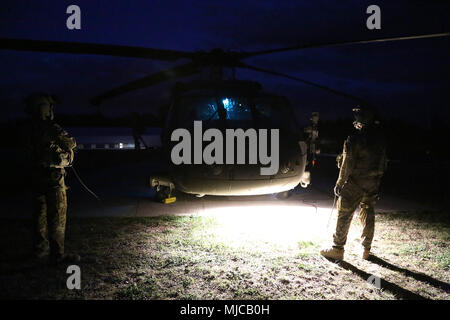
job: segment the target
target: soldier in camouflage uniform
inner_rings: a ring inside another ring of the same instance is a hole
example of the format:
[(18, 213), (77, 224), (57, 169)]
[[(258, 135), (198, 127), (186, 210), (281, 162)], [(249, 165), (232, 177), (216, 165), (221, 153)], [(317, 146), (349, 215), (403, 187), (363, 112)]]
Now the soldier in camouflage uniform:
[(32, 164), (32, 172), (31, 176), (33, 197), (33, 237), (34, 253), (37, 258), (49, 257), (51, 263), (56, 264), (60, 262), (78, 261), (80, 257), (74, 254), (64, 254), (67, 203), (66, 192), (67, 188), (64, 181), (66, 167), (71, 165), (74, 155), (73, 150), (76, 146), (75, 140), (54, 121), (53, 106), (55, 102), (55, 97), (45, 94), (32, 94), (26, 100), (26, 111), (31, 117), (30, 131), (28, 135), (28, 148), (30, 160)]
[(374, 114), (369, 110), (358, 107), (353, 109), (355, 117), (354, 125), (358, 132), (348, 137), (344, 144), (343, 152), (337, 159), (340, 170), (339, 176), (334, 189), (335, 194), (338, 198), (337, 202), (338, 216), (336, 230), (333, 236), (333, 246), (322, 250), (321, 254), (328, 258), (343, 260), (345, 243), (354, 212), (359, 205), (361, 209), (359, 216), (363, 227), (361, 238), (362, 250), (361, 256), (364, 260), (369, 258), (374, 232), (375, 215), (374, 208), (378, 196), (380, 181), (387, 164), (385, 139), (374, 118)]

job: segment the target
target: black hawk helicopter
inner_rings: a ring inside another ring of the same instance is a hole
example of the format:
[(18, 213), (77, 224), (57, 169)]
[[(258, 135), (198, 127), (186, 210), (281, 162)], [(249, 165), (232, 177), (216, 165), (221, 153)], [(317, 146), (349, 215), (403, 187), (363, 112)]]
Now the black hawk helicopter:
[[(316, 154), (315, 145), (318, 134), (318, 112), (311, 115), (312, 125), (301, 130), (295, 121), (293, 110), (284, 97), (264, 92), (258, 83), (252, 81), (234, 80), (223, 80), (223, 68), (238, 68), (256, 71), (297, 81), (350, 99), (365, 106), (365, 101), (353, 95), (313, 82), (286, 74), (246, 64), (242, 60), (252, 57), (281, 52), (312, 48), (327, 47), (355, 44), (363, 44), (450, 36), (450, 32), (439, 33), (374, 39), (361, 39), (349, 41), (308, 43), (289, 47), (251, 52), (239, 52), (216, 49), (206, 52), (190, 52), (117, 45), (17, 39), (0, 39), (0, 49), (77, 54), (90, 54), (171, 61), (186, 59), (190, 62), (126, 83), (91, 99), (91, 103), (96, 106), (107, 100), (126, 93), (173, 79), (194, 75), (207, 68), (212, 72), (210, 80), (177, 83), (172, 90), (171, 106), (168, 112), (162, 134), (162, 142), (169, 165), (169, 175), (149, 178), (151, 186), (156, 188), (161, 199), (168, 198), (174, 189), (199, 196), (208, 195), (252, 195), (277, 193), (283, 197), (288, 196), (288, 191), (300, 184), (306, 188), (310, 182), (308, 167), (314, 163)], [(273, 175), (260, 175), (259, 166), (252, 164), (188, 164), (174, 165), (170, 160), (170, 150), (174, 143), (170, 137), (174, 129), (185, 128), (192, 132), (192, 122), (200, 119), (206, 128), (217, 128), (223, 132), (231, 128), (256, 128), (279, 129), (279, 170)]]

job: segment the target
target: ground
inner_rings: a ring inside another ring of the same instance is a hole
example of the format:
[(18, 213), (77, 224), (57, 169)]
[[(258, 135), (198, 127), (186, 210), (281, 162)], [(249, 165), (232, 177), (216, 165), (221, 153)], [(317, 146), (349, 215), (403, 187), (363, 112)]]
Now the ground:
[[(298, 188), (289, 199), (277, 200), (273, 196), (250, 197), (210, 197), (198, 198), (177, 193), (177, 202), (167, 205), (156, 203), (148, 184), (148, 175), (160, 169), (158, 154), (110, 153), (79, 153), (76, 169), (86, 184), (100, 196), (100, 202), (84, 190), (69, 170), (67, 181), (70, 187), (68, 191), (69, 205), (66, 241), (67, 251), (81, 254), (81, 290), (68, 290), (66, 286), (67, 273), (65, 264), (55, 269), (29, 259), (31, 246), (29, 193), (23, 193), (23, 183), (14, 172), (4, 171), (9, 187), (1, 202), (0, 219), (0, 299), (446, 299), (450, 299), (450, 213), (445, 208), (441, 193), (434, 204), (418, 202), (420, 196), (408, 191), (409, 200), (391, 193), (383, 193), (376, 207), (376, 227), (372, 260), (364, 261), (358, 258), (360, 225), (356, 213), (350, 231), (344, 262), (328, 261), (319, 255), (320, 247), (329, 244), (336, 220), (336, 211), (333, 207), (332, 187), (337, 175), (334, 159), (320, 159), (309, 189)], [(387, 190), (404, 190), (400, 179), (387, 175)], [(415, 190), (410, 179), (408, 190)]]
[[(424, 299), (450, 299), (450, 253), (448, 246), (450, 235), (450, 222), (447, 214), (407, 213), (377, 213), (377, 232), (373, 249), (375, 256), (371, 261), (363, 261), (357, 256), (359, 223), (354, 219), (344, 262), (338, 263), (326, 260), (319, 255), (319, 248), (326, 243), (325, 237), (310, 237), (306, 240), (299, 234), (297, 239), (288, 237), (282, 241), (253, 234), (238, 234), (221, 216), (167, 216), (144, 218), (74, 218), (69, 221), (67, 249), (79, 253), (83, 258), (80, 265), (82, 272), (82, 289), (69, 291), (66, 287), (66, 265), (51, 269), (44, 264), (36, 264), (27, 261), (27, 249), (30, 245), (29, 224), (19, 220), (10, 220), (1, 224), (1, 235), (9, 242), (2, 242), (6, 257), (1, 264), (1, 298), (50, 299)], [(372, 274), (381, 278), (381, 287), (366, 281)], [(313, 210), (304, 214), (313, 217), (318, 214)], [(305, 219), (306, 224), (314, 226), (313, 222)]]

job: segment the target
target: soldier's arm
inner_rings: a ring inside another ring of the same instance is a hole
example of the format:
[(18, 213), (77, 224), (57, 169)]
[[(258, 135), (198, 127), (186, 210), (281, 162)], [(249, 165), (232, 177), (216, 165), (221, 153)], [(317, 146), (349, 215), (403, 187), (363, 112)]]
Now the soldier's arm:
[(74, 138), (69, 136), (69, 134), (58, 125), (56, 124), (55, 123), (53, 127), (55, 140), (58, 146), (62, 149), (68, 152), (72, 151), (76, 146), (76, 142)]
[(344, 143), (341, 164), (338, 180), (336, 184), (340, 186), (342, 186), (346, 183), (352, 172), (355, 165), (355, 147), (353, 142), (352, 141), (351, 137), (349, 137)]

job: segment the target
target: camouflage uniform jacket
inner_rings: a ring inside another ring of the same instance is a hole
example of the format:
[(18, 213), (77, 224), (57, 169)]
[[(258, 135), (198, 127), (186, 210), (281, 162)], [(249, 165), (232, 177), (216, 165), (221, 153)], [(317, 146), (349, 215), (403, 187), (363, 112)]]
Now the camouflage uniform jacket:
[(336, 184), (342, 188), (351, 178), (354, 182), (375, 181), (379, 183), (380, 179), (385, 171), (387, 166), (386, 145), (384, 137), (379, 130), (373, 129), (369, 129), (350, 136), (347, 139), (344, 143), (343, 152), (338, 158), (338, 167), (340, 167), (340, 171), (338, 180)]
[(75, 139), (69, 136), (67, 132), (63, 130), (60, 126), (52, 121), (39, 121), (32, 124), (28, 139), (28, 150), (30, 159), (32, 163), (33, 177), (33, 185), (42, 187), (44, 186), (49, 187), (58, 185), (63, 186), (63, 181), (61, 181), (65, 172), (64, 168), (68, 166), (72, 163), (74, 155), (73, 150), (76, 146)]

